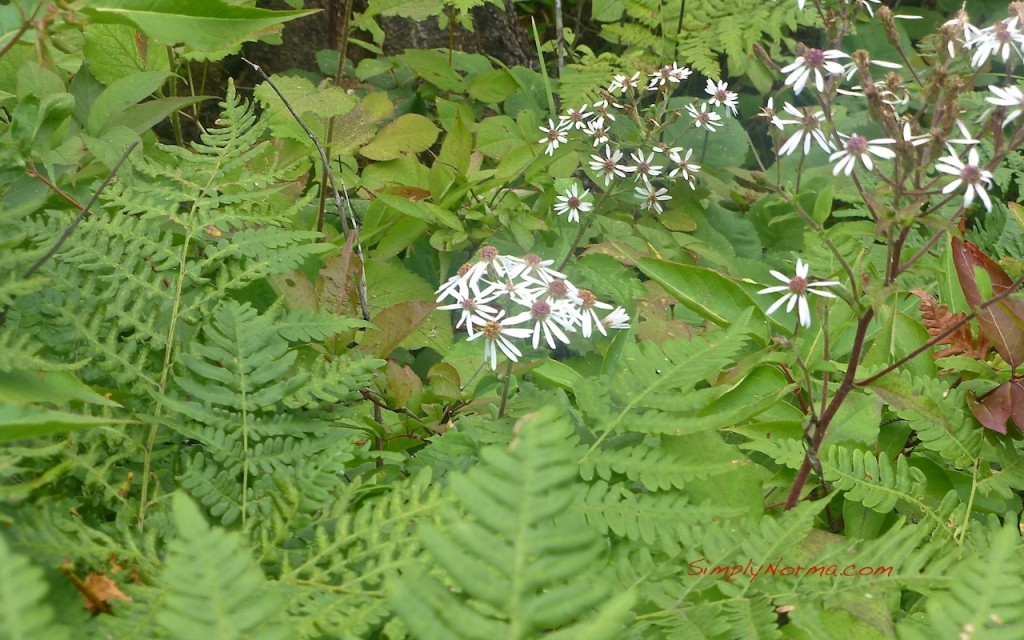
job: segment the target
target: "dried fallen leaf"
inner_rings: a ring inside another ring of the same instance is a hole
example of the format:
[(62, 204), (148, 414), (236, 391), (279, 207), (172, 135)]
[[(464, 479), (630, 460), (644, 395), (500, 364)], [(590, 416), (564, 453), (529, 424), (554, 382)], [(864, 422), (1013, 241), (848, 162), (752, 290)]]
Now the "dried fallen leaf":
[(92, 572), (87, 575), (82, 585), (88, 592), (83, 591), (83, 605), (86, 610), (93, 614), (110, 612), (109, 601), (114, 599), (132, 601), (131, 597), (121, 591), (115, 581), (103, 574)]
[[(967, 316), (962, 312), (950, 313), (947, 305), (941, 304), (929, 293), (921, 289), (914, 289), (909, 292), (921, 300), (919, 307), (923, 323), (929, 335), (937, 336), (951, 329), (963, 320)], [(975, 341), (969, 324), (964, 323), (938, 344), (943, 345), (950, 345), (946, 348), (938, 351), (934, 355), (935, 359), (961, 354), (978, 359), (984, 359), (988, 350), (988, 345), (982, 340)]]

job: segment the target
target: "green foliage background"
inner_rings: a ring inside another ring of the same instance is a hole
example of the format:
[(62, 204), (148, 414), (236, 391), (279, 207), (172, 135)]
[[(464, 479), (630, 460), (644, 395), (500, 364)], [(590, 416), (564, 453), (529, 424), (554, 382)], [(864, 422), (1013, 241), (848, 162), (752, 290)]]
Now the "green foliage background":
[[(735, 120), (714, 140), (703, 188), (661, 219), (635, 218), (629, 198), (612, 196), (613, 212), (594, 222), (581, 257), (567, 267), (572, 279), (629, 308), (635, 328), (555, 358), (540, 349), (505, 374), (479, 374), (479, 345), (456, 337), (447, 314), (434, 310), (434, 289), (486, 242), (511, 253), (565, 256), (576, 230), (549, 212), (556, 182), (574, 174), (591, 150), (577, 146), (550, 158), (536, 142), (555, 92), (568, 104), (591, 98), (617, 69), (657, 67), (673, 53), (709, 78), (727, 71), (752, 96), (778, 80), (748, 54), (756, 41), (775, 53), (812, 19), (792, 2), (692, 2), (677, 34), (678, 9), (631, 0), (593, 4), (606, 51), (579, 44), (559, 84), (532, 69), (504, 67), (480, 55), (435, 50), (369, 58), (353, 69), (354, 90), (335, 86), (324, 73), (273, 77), (290, 104), (331, 151), (330, 164), (360, 223), (361, 257), (328, 201), (326, 224), (318, 231), (323, 170), (315, 148), (269, 85), (218, 88), (218, 116), (207, 120), (197, 105), (211, 102), (188, 77), (304, 12), (270, 12), (246, 2), (154, 1), (144, 14), (117, 0), (77, 3), (20, 0), (0, 8), (0, 308), (0, 635), (12, 638), (757, 638), (1017, 638), (1024, 623), (1020, 534), (1021, 440), (982, 430), (966, 407), (966, 389), (950, 389), (927, 356), (866, 386), (842, 411), (819, 457), (830, 496), (778, 509), (804, 458), (804, 424), (776, 337), (792, 335), (753, 294), (779, 256), (803, 249), (827, 266), (822, 237), (877, 268), (881, 256), (862, 220), (843, 220), (819, 232), (796, 227), (778, 199), (748, 197), (748, 140)], [(928, 338), (913, 309), (898, 300), (870, 331), (866, 365), (882, 368)], [(800, 356), (818, 370), (836, 371), (850, 354), (853, 317), (835, 307), (829, 351), (818, 333), (802, 337)], [(974, 232), (977, 242), (1000, 257), (1019, 258), (1022, 230), (1001, 208)], [(131, 599), (110, 601), (112, 614), (89, 615), (71, 579), (103, 572)], [(852, 577), (828, 571), (732, 577), (708, 569), (774, 565), (890, 569)], [(851, 202), (849, 184), (826, 188), (811, 161), (800, 201)], [(423, 18), (472, 5), (416, 3)], [(402, 11), (373, 2), (356, 24)], [(947, 250), (929, 259), (928, 271), (952, 273)], [(357, 280), (367, 279), (369, 321), (361, 319)], [(105, 190), (99, 186), (125, 152), (128, 159)], [(201, 131), (186, 143), (182, 122)]]

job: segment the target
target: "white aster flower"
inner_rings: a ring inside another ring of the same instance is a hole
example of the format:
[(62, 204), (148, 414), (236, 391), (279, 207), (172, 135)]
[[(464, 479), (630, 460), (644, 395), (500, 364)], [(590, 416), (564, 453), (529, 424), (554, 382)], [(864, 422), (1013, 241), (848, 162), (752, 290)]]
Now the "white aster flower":
[(662, 166), (653, 164), (655, 155), (653, 150), (646, 159), (642, 150), (639, 151), (631, 153), (631, 157), (635, 165), (632, 169), (635, 173), (635, 179), (642, 179), (649, 184), (651, 178), (661, 175), (663, 168)]
[(728, 90), (728, 84), (721, 80), (717, 84), (712, 80), (708, 78), (705, 90), (710, 96), (709, 102), (716, 106), (724, 106), (728, 112), (732, 113), (734, 117), (738, 116), (737, 106), (738, 100), (738, 94), (732, 91)]
[(968, 160), (966, 164), (956, 155), (953, 149), (949, 147), (950, 155), (941, 157), (936, 163), (936, 170), (942, 173), (955, 176), (957, 178), (943, 188), (943, 194), (949, 194), (964, 186), (964, 195), (963, 206), (966, 208), (970, 206), (976, 196), (982, 200), (987, 211), (991, 211), (992, 205), (986, 189), (992, 185), (992, 173), (981, 168), (977, 148), (971, 148), (968, 155)]
[(603, 335), (607, 335), (605, 328), (597, 314), (597, 309), (612, 310), (612, 306), (604, 302), (600, 302), (592, 292), (586, 289), (579, 289), (579, 296), (581, 301), (579, 313), (580, 314), (581, 332), (584, 338), (590, 338), (594, 327)]
[(1001, 21), (992, 26), (978, 31), (966, 44), (967, 48), (975, 49), (971, 61), (973, 67), (981, 67), (993, 56), (997, 56), (1005, 63), (1009, 60), (1010, 53), (1015, 53), (1018, 57), (1022, 56), (1021, 47), (1024, 42), (1024, 35), (1019, 26), (1019, 18), (1015, 16), (1006, 20)]
[(791, 115), (796, 119), (787, 119), (775, 118), (776, 126), (783, 130), (784, 126), (797, 125), (801, 127), (782, 146), (779, 151), (780, 155), (790, 155), (800, 148), (802, 141), (804, 155), (809, 154), (812, 142), (816, 142), (821, 149), (827, 153), (831, 153), (834, 149), (834, 145), (826, 136), (821, 127), (821, 123), (824, 118), (824, 111), (808, 108), (800, 109), (787, 102), (783, 105), (785, 112)]
[(608, 92), (613, 94), (617, 92), (624, 94), (631, 89), (637, 89), (639, 85), (640, 72), (636, 72), (633, 76), (629, 77), (623, 74), (616, 74), (608, 88)]
[(568, 126), (564, 123), (555, 124), (553, 120), (549, 119), (549, 127), (540, 127), (540, 130), (545, 133), (545, 137), (539, 140), (538, 143), (547, 145), (545, 152), (548, 155), (553, 155), (554, 150), (558, 148), (559, 145), (567, 142), (566, 132), (568, 131)]
[[(484, 336), (484, 356), (485, 362), (489, 362), (492, 370), (497, 369), (497, 354), (499, 349), (511, 360), (515, 362), (522, 356), (522, 352), (511, 342), (510, 338), (528, 338), (533, 334), (533, 330), (523, 327), (516, 327), (512, 318), (497, 318), (486, 322), (480, 331), (467, 339), (471, 341), (481, 336)], [(505, 315), (503, 310), (500, 315)]]
[(852, 174), (858, 160), (869, 170), (873, 170), (874, 166), (871, 156), (887, 159), (895, 158), (896, 152), (882, 145), (894, 144), (896, 140), (889, 138), (882, 138), (869, 141), (859, 134), (849, 135), (839, 134), (845, 141), (843, 149), (830, 155), (830, 162), (838, 161), (833, 170), (833, 175), (837, 176), (841, 172), (848, 176)]
[(809, 293), (828, 298), (836, 298), (834, 294), (825, 290), (820, 290), (816, 287), (826, 287), (840, 285), (837, 281), (808, 282), (809, 265), (798, 258), (796, 269), (796, 274), (791, 278), (775, 270), (770, 271), (771, 275), (786, 284), (773, 286), (759, 290), (757, 294), (769, 294), (785, 292), (783, 296), (773, 303), (766, 312), (770, 315), (788, 302), (786, 309), (787, 314), (798, 306), (799, 324), (808, 329), (811, 325), (811, 318), (807, 298)]
[(641, 209), (651, 210), (659, 214), (664, 211), (660, 201), (666, 201), (671, 199), (666, 188), (657, 189), (648, 183), (646, 183), (641, 186), (635, 188), (636, 196), (641, 202)]
[(628, 323), (630, 319), (629, 316), (622, 307), (617, 307), (601, 321), (601, 325), (608, 329), (627, 329), (631, 327)]
[(1024, 94), (1018, 86), (1002, 87), (1001, 86), (989, 86), (989, 90), (995, 95), (986, 99), (986, 101), (996, 106), (1002, 107), (1011, 108), (1007, 113), (1003, 122), (1004, 127), (1024, 113)]
[(605, 186), (607, 186), (613, 181), (615, 177), (625, 177), (627, 173), (633, 172), (636, 168), (621, 163), (623, 156), (622, 152), (618, 150), (612, 151), (611, 147), (606, 145), (604, 156), (598, 155), (591, 155), (590, 168), (599, 174), (604, 176)]
[(785, 121), (780, 120), (778, 113), (774, 106), (774, 98), (769, 96), (766, 104), (757, 115), (757, 117), (763, 118), (771, 124), (781, 130)]
[(596, 118), (586, 125), (584, 133), (592, 138), (593, 147), (597, 147), (608, 142), (610, 138), (609, 133), (602, 118)]
[[(880, 0), (859, 0), (860, 5), (861, 5), (868, 11), (869, 15), (873, 17), (873, 8), (870, 4), (880, 4)], [(845, 0), (846, 4), (850, 4), (850, 0)]]
[(588, 213), (592, 208), (594, 204), (586, 199), (589, 194), (589, 190), (584, 190), (582, 194), (578, 191), (578, 185), (574, 183), (561, 195), (556, 197), (557, 202), (554, 206), (554, 210), (556, 214), (561, 215), (568, 212), (568, 222), (578, 222), (580, 213)]
[(839, 50), (823, 50), (815, 48), (808, 48), (802, 56), (798, 56), (794, 62), (781, 69), (782, 73), (788, 74), (783, 83), (787, 86), (792, 86), (795, 94), (801, 93), (809, 80), (813, 75), (815, 88), (820, 92), (824, 90), (824, 71), (829, 74), (841, 75), (845, 72), (843, 65), (834, 60), (850, 57)]
[(649, 90), (653, 90), (659, 87), (664, 86), (668, 83), (673, 83), (677, 84), (691, 75), (692, 71), (686, 67), (679, 67), (674, 61), (671, 65), (665, 65), (655, 72), (650, 74), (650, 81), (647, 88)]
[(438, 307), (438, 310), (446, 311), (459, 310), (463, 312), (455, 326), (460, 329), (464, 323), (470, 338), (476, 334), (475, 327), (483, 327), (486, 323), (494, 320), (500, 313), (499, 309), (486, 303), (494, 300), (495, 296), (487, 292), (487, 297), (481, 298), (467, 297), (455, 303)]
[(603, 124), (605, 120), (613, 122), (616, 120), (614, 113), (612, 113), (611, 109), (621, 109), (623, 105), (607, 100), (609, 99), (603, 99), (594, 103), (594, 111), (597, 119)]
[(555, 260), (544, 260), (538, 254), (531, 253), (517, 260), (516, 264), (508, 269), (508, 277), (514, 280), (521, 277), (539, 281), (546, 284), (556, 279), (565, 279), (566, 275), (549, 267)]
[(710, 132), (714, 133), (721, 124), (721, 117), (717, 112), (711, 111), (707, 111), (707, 103), (702, 101), (699, 112), (693, 104), (686, 105), (686, 110), (690, 115), (696, 128), (704, 127)]
[(565, 115), (559, 116), (559, 126), (565, 126), (571, 129), (585, 129), (588, 121), (594, 114), (586, 110), (588, 105), (584, 104), (581, 108), (577, 110), (572, 108), (568, 109)]
[(446, 282), (441, 285), (435, 293), (439, 295), (436, 300), (438, 304), (446, 298), (451, 298), (455, 300), (460, 300), (469, 297), (469, 281), (467, 275), (474, 263), (470, 262), (461, 266), (456, 274), (450, 277)]
[(689, 162), (693, 152), (692, 148), (687, 150), (685, 155), (680, 155), (681, 149), (675, 148), (669, 152), (669, 158), (675, 165), (671, 170), (667, 176), (671, 178), (679, 175), (690, 184), (691, 189), (695, 189), (695, 174), (700, 171), (701, 166)]
[(951, 59), (955, 57), (957, 44), (966, 48), (968, 43), (977, 38), (981, 30), (970, 23), (968, 14), (961, 9), (956, 16), (940, 26), (940, 32), (947, 43), (947, 51)]
[(559, 304), (568, 303), (575, 305), (579, 304), (578, 289), (570, 282), (566, 279), (559, 279), (544, 283), (536, 281), (532, 292), (534, 299), (541, 299), (551, 303), (555, 303)]
[[(487, 245), (478, 250), (477, 255), (479, 260), (471, 265), (465, 275), (469, 289), (479, 298), (486, 296), (485, 292), (491, 285), (491, 281), (485, 281), (484, 277), (495, 279), (505, 278), (507, 274), (506, 264), (496, 247)], [(486, 286), (481, 288), (481, 284)], [(469, 296), (460, 296), (464, 298)]]
[(542, 335), (547, 345), (552, 349), (556, 348), (556, 340), (565, 344), (569, 344), (570, 340), (566, 332), (574, 332), (572, 319), (564, 313), (564, 309), (544, 300), (537, 300), (531, 305), (529, 310), (519, 314), (509, 319), (510, 323), (522, 323), (530, 321), (534, 322), (533, 334), (533, 347), (538, 349)]

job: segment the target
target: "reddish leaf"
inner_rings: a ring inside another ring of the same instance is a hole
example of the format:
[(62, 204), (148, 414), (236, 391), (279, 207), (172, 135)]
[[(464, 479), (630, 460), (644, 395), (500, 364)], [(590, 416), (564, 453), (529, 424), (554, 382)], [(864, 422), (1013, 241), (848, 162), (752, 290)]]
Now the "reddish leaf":
[(1011, 416), (1018, 429), (1024, 432), (1024, 380), (1018, 379), (1008, 383), (1011, 388)]
[[(980, 312), (978, 316), (981, 337), (992, 344), (1003, 359), (1013, 367), (1024, 362), (1024, 302), (1004, 299)], [(972, 243), (952, 238), (952, 256), (962, 290), (969, 305), (975, 312), (985, 302), (979, 289), (975, 269), (982, 268), (991, 282), (993, 295), (1001, 294), (1012, 286), (1013, 281), (1000, 266)]]
[(422, 382), (415, 372), (408, 366), (402, 366), (392, 360), (388, 360), (385, 370), (386, 390), (386, 396), (391, 407), (401, 407), (417, 409), (423, 392), (423, 386)]
[(435, 309), (435, 304), (428, 302), (412, 300), (401, 302), (383, 310), (371, 319), (378, 329), (368, 331), (361, 347), (377, 357), (385, 358), (422, 324)]
[(334, 256), (326, 262), (320, 273), (316, 288), (321, 309), (330, 311), (345, 317), (361, 317), (358, 295), (358, 285), (361, 262), (353, 249), (353, 235), (351, 234), (341, 248), (338, 255)]
[(1007, 434), (1007, 423), (1011, 414), (1011, 388), (1009, 383), (1003, 383), (979, 401), (971, 394), (967, 394), (968, 405), (975, 416), (984, 427), (1002, 434)]

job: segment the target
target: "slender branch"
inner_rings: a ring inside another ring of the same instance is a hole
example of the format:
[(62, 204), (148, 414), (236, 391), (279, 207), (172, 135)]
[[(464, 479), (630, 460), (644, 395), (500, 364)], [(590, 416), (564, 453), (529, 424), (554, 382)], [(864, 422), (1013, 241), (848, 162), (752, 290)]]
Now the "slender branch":
[(370, 321), (370, 314), (365, 269), (365, 257), (359, 240), (358, 227), (354, 211), (348, 197), (347, 188), (343, 178), (339, 177), (343, 190), (339, 191), (325, 150), (318, 138), (295, 111), (283, 94), (259, 65), (243, 57), (242, 60), (251, 66), (268, 84), (280, 99), (293, 118), (304, 131), (314, 144), (320, 156), (323, 171), (334, 193), (335, 204), (343, 231), (346, 235), (350, 233), (354, 236), (354, 244), (361, 263), (359, 277), (358, 292), (362, 317), (366, 321)]
[[(36, 16), (40, 9), (47, 4), (41, 1), (36, 7), (31, 16), (25, 18), (23, 15), (23, 22), (11, 38), (0, 50), (0, 59), (18, 42), (27, 31), (35, 20)], [(19, 13), (22, 13), (20, 6), (18, 8)]]

